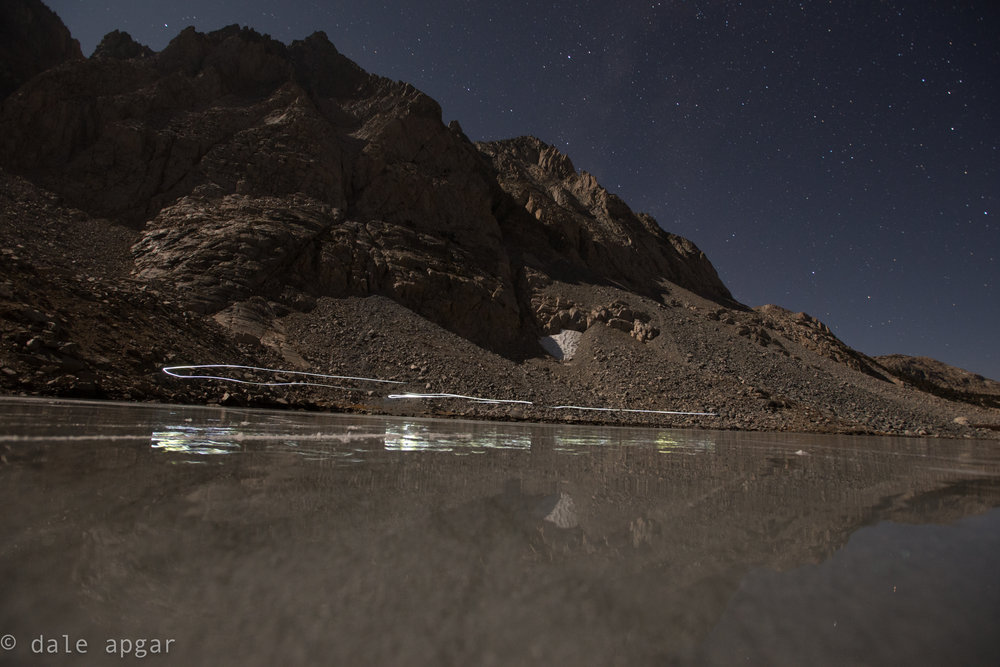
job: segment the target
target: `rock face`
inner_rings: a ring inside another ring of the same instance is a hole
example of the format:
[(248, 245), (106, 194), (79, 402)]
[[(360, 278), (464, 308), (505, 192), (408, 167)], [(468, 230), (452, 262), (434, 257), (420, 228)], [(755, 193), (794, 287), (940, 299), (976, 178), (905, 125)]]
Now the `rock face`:
[(674, 283), (713, 299), (732, 300), (710, 263), (690, 242), (662, 231), (651, 218), (635, 214), (588, 175), (576, 173), (568, 158), (533, 137), (473, 146), (456, 125), (444, 126), (437, 103), (408, 85), (367, 74), (337, 52), (321, 32), (287, 46), (251, 31), (234, 26), (205, 35), (188, 28), (156, 55), (119, 32), (108, 34), (91, 59), (38, 76), (5, 107), (0, 123), (3, 165), (64, 197), (69, 205), (146, 231), (135, 248), (137, 277), (180, 285), (186, 306), (209, 315), (256, 295), (295, 309), (319, 296), (385, 295), (482, 346), (512, 355), (533, 353), (539, 325), (524, 274), (610, 283), (657, 298)]
[(161, 211), (134, 248), (137, 276), (146, 280), (177, 285), (187, 306), (199, 313), (213, 314), (254, 297), (276, 303), (279, 311), (309, 310), (319, 296), (386, 295), (482, 346), (510, 350), (520, 330), (517, 305), (510, 295), (510, 282), (501, 271), (507, 268), (481, 250), (478, 265), (470, 252), (451, 247), (444, 241), (402, 225), (394, 225), (381, 220), (349, 220), (342, 211), (302, 195), (281, 198), (228, 195), (216, 201), (190, 195)]
[[(484, 403), (428, 409), (436, 414), (586, 420), (554, 407), (523, 414), (525, 400), (541, 406), (610, 406), (712, 412), (710, 427), (981, 435), (1000, 419), (966, 393), (943, 394), (849, 348), (815, 319), (770, 305), (753, 310), (734, 301), (707, 258), (689, 241), (663, 231), (652, 218), (632, 210), (554, 148), (531, 136), (473, 145), (456, 122), (444, 125), (439, 104), (411, 86), (369, 74), (338, 52), (321, 32), (288, 46), (237, 25), (204, 35), (188, 28), (157, 54), (116, 30), (85, 60), (59, 23), (10, 22), (23, 41), (50, 33), (53, 56), (37, 56), (30, 68), (6, 59), (7, 70), (31, 76), (3, 101), (0, 116), (0, 386), (6, 392), (190, 401), (225, 400), (258, 405), (292, 404), (344, 409), (385, 410), (384, 396), (354, 388), (289, 394), (285, 389), (214, 388), (164, 379), (159, 369), (171, 363), (232, 363), (391, 379), (419, 390), (517, 399), (518, 408)], [(575, 342), (574, 354), (560, 361), (545, 353), (539, 341), (560, 335)], [(630, 423), (647, 418), (636, 412), (607, 418)], [(24, 0), (3, 7), (36, 11), (40, 5)], [(706, 425), (683, 416), (677, 426)]]
[(479, 154), (463, 135), (442, 125), (438, 104), (410, 86), (369, 75), (338, 53), (321, 32), (288, 46), (236, 26), (205, 35), (186, 29), (162, 53), (149, 55), (123, 34), (106, 37), (95, 58), (37, 77), (6, 109), (0, 124), (6, 134), (0, 145), (6, 167), (32, 179), (89, 213), (148, 230), (136, 249), (138, 276), (166, 280), (186, 288), (186, 303), (200, 312), (215, 312), (253, 294), (300, 303), (309, 296), (384, 294), (484, 346), (510, 351), (520, 347), (521, 323), (500, 225), (491, 212), (500, 193)]
[(995, 408), (1000, 408), (1000, 382), (943, 363), (927, 357), (915, 357), (897, 354), (876, 357), (877, 362), (897, 377), (925, 391), (944, 397)]
[(490, 158), (503, 188), (523, 211), (507, 211), (505, 216), (510, 236), (526, 266), (557, 279), (613, 283), (637, 293), (656, 298), (670, 291), (671, 285), (678, 285), (707, 298), (732, 303), (732, 297), (703, 253), (690, 241), (664, 231), (651, 216), (635, 213), (618, 197), (605, 189), (587, 172), (577, 172), (569, 158), (532, 136), (479, 144), (480, 150)]
[(847, 366), (881, 380), (887, 380), (888, 372), (875, 360), (851, 348), (837, 338), (824, 323), (803, 312), (794, 313), (779, 306), (768, 304), (754, 309), (764, 316), (766, 328), (780, 333), (788, 339), (796, 342), (824, 357)]
[(28, 80), (39, 73), (68, 61), (82, 59), (83, 57), (78, 41), (74, 39), (58, 17), (39, 0), (5, 0), (0, 5), (0, 102)]
[(91, 57), (95, 59), (110, 59), (127, 60), (152, 56), (154, 52), (150, 48), (135, 42), (129, 34), (123, 31), (115, 30), (105, 36), (95, 50)]

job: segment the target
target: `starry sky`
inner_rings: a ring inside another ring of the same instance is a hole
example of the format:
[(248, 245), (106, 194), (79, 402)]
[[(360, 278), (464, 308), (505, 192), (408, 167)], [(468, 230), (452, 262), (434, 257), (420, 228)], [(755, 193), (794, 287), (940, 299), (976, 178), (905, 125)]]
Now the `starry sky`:
[(897, 353), (931, 357), (1000, 380), (1000, 368), (1000, 4), (993, 0), (804, 0), (523, 1), (427, 0), (421, 2), (336, 0), (47, 0), (89, 55), (104, 34), (118, 28), (157, 51), (188, 24), (204, 32), (237, 22), (287, 43), (323, 29), (339, 50), (370, 72), (411, 83), (441, 102), (445, 123), (456, 118), (473, 141), (531, 134), (558, 147), (636, 210), (651, 213), (665, 229), (691, 239), (705, 252), (737, 299), (750, 306), (773, 303), (820, 318), (846, 343), (870, 355)]

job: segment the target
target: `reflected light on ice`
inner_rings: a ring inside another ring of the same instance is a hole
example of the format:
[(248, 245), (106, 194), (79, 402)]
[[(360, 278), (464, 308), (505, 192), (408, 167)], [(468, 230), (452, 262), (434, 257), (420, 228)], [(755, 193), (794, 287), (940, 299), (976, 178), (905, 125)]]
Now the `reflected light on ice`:
[(476, 429), (476, 432), (463, 432), (445, 433), (432, 430), (431, 425), (412, 422), (386, 424), (384, 447), (390, 451), (435, 451), (476, 453), (491, 449), (518, 449), (529, 450), (531, 446), (531, 436), (527, 433), (502, 432), (497, 428)]
[(239, 451), (241, 447), (235, 440), (238, 436), (231, 428), (217, 427), (205, 427), (177, 426), (170, 430), (154, 431), (151, 435), (151, 448), (167, 452), (201, 455), (210, 455), (227, 454)]
[(682, 440), (677, 438), (676, 435), (665, 431), (657, 434), (655, 442), (658, 453), (695, 455), (701, 453), (710, 453), (715, 451), (715, 442), (708, 438), (694, 438), (690, 437)]

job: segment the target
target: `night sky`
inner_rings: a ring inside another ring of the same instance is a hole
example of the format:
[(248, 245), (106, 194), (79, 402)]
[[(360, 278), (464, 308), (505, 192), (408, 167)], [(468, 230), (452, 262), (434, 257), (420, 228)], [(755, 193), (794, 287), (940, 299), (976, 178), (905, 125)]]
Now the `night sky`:
[(557, 146), (635, 209), (653, 214), (667, 230), (689, 238), (705, 251), (736, 298), (749, 306), (773, 303), (820, 318), (848, 344), (870, 355), (897, 353), (929, 356), (1000, 380), (1000, 298), (1000, 3), (990, 0), (955, 2), (901, 0), (584, 2), (484, 2), (468, 1), (382, 2), (310, 0), (48, 0), (89, 55), (103, 35), (117, 27), (157, 51), (188, 24), (204, 32), (238, 22), (287, 43), (323, 29), (339, 50), (370, 72), (412, 83), (442, 104), (445, 123), (456, 118), (473, 141), (531, 134)]

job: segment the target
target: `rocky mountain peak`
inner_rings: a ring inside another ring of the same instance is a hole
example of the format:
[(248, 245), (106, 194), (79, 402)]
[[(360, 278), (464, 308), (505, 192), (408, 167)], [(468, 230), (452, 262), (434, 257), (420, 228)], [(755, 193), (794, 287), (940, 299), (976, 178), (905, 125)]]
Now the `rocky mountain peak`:
[(517, 237), (519, 246), (529, 250), (536, 268), (556, 278), (585, 277), (594, 281), (611, 281), (643, 295), (658, 298), (670, 292), (670, 284), (679, 285), (709, 299), (732, 303), (732, 296), (702, 252), (691, 242), (664, 231), (651, 216), (634, 213), (624, 201), (601, 186), (593, 176), (585, 171), (577, 172), (569, 158), (555, 148), (534, 137), (521, 137), (513, 139), (476, 144), (496, 169), (501, 187), (535, 222), (511, 219), (510, 232)]
[(97, 59), (110, 59), (127, 60), (137, 58), (144, 58), (152, 56), (154, 52), (148, 47), (137, 42), (126, 32), (116, 30), (107, 34), (98, 45), (91, 57)]
[(172, 40), (164, 50), (156, 56), (156, 65), (165, 73), (178, 72), (190, 77), (209, 71), (215, 73), (222, 83), (226, 92), (246, 96), (264, 96), (291, 78), (292, 70), (285, 45), (253, 30), (235, 25), (231, 25), (209, 33), (200, 33), (189, 27)]
[(563, 154), (559, 150), (532, 136), (522, 136), (501, 142), (504, 148), (503, 155), (497, 157), (500, 166), (509, 168), (508, 163), (515, 162), (530, 167), (538, 180), (561, 180), (566, 179), (575, 174), (576, 170), (569, 157)]
[[(711, 265), (693, 244), (663, 232), (651, 218), (639, 216), (554, 147), (530, 136), (473, 146), (458, 126), (445, 127), (438, 103), (412, 86), (369, 74), (341, 54), (322, 32), (287, 45), (236, 24), (206, 34), (187, 27), (162, 52), (150, 54), (123, 32), (109, 34), (93, 58), (36, 77), (0, 116), (0, 157), (5, 167), (63, 196), (74, 207), (145, 231), (136, 247), (137, 276), (188, 287), (187, 306), (210, 315), (253, 296), (299, 305), (321, 296), (381, 294), (481, 345), (515, 355), (535, 346), (540, 305), (521, 278), (527, 268), (549, 281), (570, 278), (618, 285), (658, 299), (678, 285), (714, 300), (732, 300)], [(295, 249), (264, 260), (263, 251), (281, 243)]]
[(78, 41), (73, 38), (58, 16), (39, 0), (4, 0), (0, 5), (0, 102), (31, 78), (41, 72), (68, 61), (82, 59), (83, 55)]

